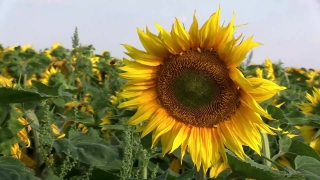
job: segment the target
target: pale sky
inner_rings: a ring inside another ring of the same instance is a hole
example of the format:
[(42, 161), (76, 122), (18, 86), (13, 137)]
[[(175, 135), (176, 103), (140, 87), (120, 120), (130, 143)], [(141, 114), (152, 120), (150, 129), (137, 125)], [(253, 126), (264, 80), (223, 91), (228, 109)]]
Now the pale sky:
[(248, 23), (248, 25), (237, 29), (237, 34), (242, 33), (247, 37), (254, 35), (254, 40), (262, 43), (264, 45), (254, 49), (253, 61), (260, 64), (266, 57), (274, 61), (282, 60), (286, 66), (295, 66), (320, 69), (320, 0), (265, 0), (261, 1), (255, 0), (149, 0), (0, 0), (0, 42), (5, 46), (31, 44), (37, 49), (49, 48), (55, 42), (62, 43), (66, 48), (71, 48), (71, 39), (75, 26), (78, 26), (81, 44), (91, 44), (95, 46), (97, 54), (106, 49), (110, 51), (112, 56), (119, 58), (126, 57), (124, 53), (125, 49), (120, 44), (130, 44), (142, 49), (137, 33), (136, 28), (143, 28), (147, 26), (156, 34), (155, 21), (169, 30), (175, 17), (179, 18), (189, 30), (194, 10), (196, 10), (199, 23), (203, 24), (211, 14), (215, 12), (220, 4), (221, 8), (221, 21), (229, 22), (234, 11), (236, 15), (236, 24)]

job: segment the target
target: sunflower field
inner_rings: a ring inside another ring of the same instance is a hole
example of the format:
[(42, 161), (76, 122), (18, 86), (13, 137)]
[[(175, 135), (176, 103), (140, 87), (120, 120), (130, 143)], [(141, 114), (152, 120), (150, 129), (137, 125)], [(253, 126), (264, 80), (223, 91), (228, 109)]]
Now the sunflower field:
[(245, 39), (240, 36), (234, 38), (234, 32), (242, 25), (234, 25), (234, 16), (228, 25), (220, 25), (220, 7), (202, 26), (198, 25), (195, 13), (191, 26), (187, 29), (177, 18), (169, 32), (156, 23), (158, 34), (153, 34), (148, 28), (144, 30), (138, 29), (138, 36), (145, 50), (140, 50), (128, 44), (123, 44), (130, 59), (112, 57), (108, 51), (97, 54), (93, 45), (81, 45), (77, 29), (72, 38), (72, 48), (68, 49), (61, 44), (55, 43), (49, 48), (37, 51), (32, 45), (8, 46), (0, 45), (0, 180), (137, 180), (141, 179), (158, 180), (294, 180), (320, 180), (320, 71), (298, 67), (286, 67), (283, 63), (273, 61), (267, 58), (260, 64), (254, 64), (252, 49), (260, 44), (251, 37)]

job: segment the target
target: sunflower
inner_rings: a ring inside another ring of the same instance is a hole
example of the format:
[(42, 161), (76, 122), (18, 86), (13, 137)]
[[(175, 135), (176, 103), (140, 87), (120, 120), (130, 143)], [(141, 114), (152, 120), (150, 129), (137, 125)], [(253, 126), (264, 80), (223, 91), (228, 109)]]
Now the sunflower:
[(306, 96), (307, 101), (310, 101), (308, 102), (297, 105), (297, 107), (301, 110), (307, 115), (312, 115), (314, 114), (314, 110), (319, 106), (320, 98), (320, 89), (318, 88), (313, 88), (312, 94), (307, 93)]
[(259, 68), (256, 68), (256, 72), (255, 70), (256, 74), (256, 77), (261, 78), (263, 78), (263, 70)]
[[(83, 112), (90, 114), (94, 114), (94, 111), (91, 105), (86, 105), (88, 104), (77, 102), (78, 101), (73, 101), (65, 104), (64, 107), (67, 110), (76, 109)], [(84, 133), (88, 132), (88, 127), (84, 125), (85, 124), (78, 122), (80, 123), (76, 123), (76, 125), (77, 129)], [(67, 127), (73, 124), (75, 122), (71, 120), (69, 121), (67, 121), (64, 125), (64, 127)], [(89, 97), (89, 94), (86, 94), (87, 95), (83, 98), (87, 98)], [(89, 99), (85, 99), (87, 100)]]
[(277, 80), (276, 79), (275, 75), (274, 74), (274, 70), (272, 61), (268, 58), (265, 60), (265, 66), (268, 72), (267, 77), (268, 78), (273, 81)]
[(316, 85), (319, 85), (319, 81), (317, 79), (318, 75), (319, 77), (319, 72), (312, 70), (310, 70), (306, 72), (306, 74), (309, 79), (305, 81), (307, 82), (305, 83), (307, 83), (309, 87), (312, 87)]
[(181, 174), (185, 172), (185, 165), (183, 161), (180, 161), (182, 160), (174, 156), (171, 156), (170, 169), (177, 174)]
[(47, 49), (44, 51), (44, 55), (49, 58), (49, 59), (53, 61), (57, 61), (57, 58), (52, 56), (51, 53), (55, 50), (60, 47), (63, 47), (62, 44), (58, 43), (54, 43), (51, 48), (52, 49)]
[(260, 131), (265, 133), (274, 134), (268, 125), (263, 122), (260, 115), (272, 120), (270, 115), (257, 103), (269, 99), (279, 91), (285, 89), (268, 80), (260, 78), (245, 78), (241, 71), (237, 68), (250, 50), (260, 44), (252, 41), (252, 36), (239, 43), (242, 36), (234, 37), (234, 31), (238, 26), (234, 26), (234, 16), (228, 26), (220, 26), (220, 7), (217, 12), (212, 15), (199, 30), (196, 15), (188, 32), (177, 18), (170, 33), (158, 24), (156, 24), (159, 34), (153, 34), (147, 27), (145, 32), (138, 28), (138, 35), (146, 52), (124, 43), (127, 53), (134, 61), (123, 59), (124, 66), (119, 68), (125, 72), (118, 74), (129, 81), (123, 87), (123, 91), (119, 95), (123, 98), (130, 98), (129, 100), (120, 104), (118, 108), (138, 108), (136, 114), (129, 119), (127, 123), (131, 125), (143, 124), (137, 131), (142, 133), (142, 137), (152, 132), (152, 147), (155, 147), (158, 142), (162, 142), (162, 154), (171, 153), (180, 146), (182, 158), (188, 151), (198, 171), (202, 167), (204, 171), (217, 165), (221, 156), (225, 164), (227, 160), (225, 146), (242, 159), (246, 156), (242, 146), (248, 146), (259, 154), (262, 145)]
[(60, 72), (60, 70), (56, 68), (53, 67), (53, 66), (49, 66), (51, 67), (48, 67), (45, 71), (42, 76), (44, 76), (39, 80), (44, 84), (49, 85), (50, 83), (50, 81), (51, 77), (52, 77), (59, 72)]
[(12, 83), (13, 79), (14, 78), (11, 78), (9, 79), (1, 75), (0, 76), (0, 86), (6, 87), (10, 87), (11, 88), (15, 86), (16, 85)]

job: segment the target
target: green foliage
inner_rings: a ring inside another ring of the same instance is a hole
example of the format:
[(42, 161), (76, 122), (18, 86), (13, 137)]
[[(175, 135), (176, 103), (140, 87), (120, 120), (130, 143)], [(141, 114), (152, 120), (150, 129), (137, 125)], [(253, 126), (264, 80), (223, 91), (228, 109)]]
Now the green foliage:
[[(109, 52), (95, 53), (95, 48), (91, 45), (81, 45), (79, 41), (78, 29), (76, 28), (72, 38), (72, 49), (68, 49), (57, 43), (42, 52), (38, 52), (30, 46), (21, 46), (5, 48), (0, 47), (0, 72), (6, 83), (0, 82), (0, 177), (8, 179), (47, 179), (51, 180), (74, 179), (83, 179), (96, 180), (100, 179), (117, 180), (136, 180), (140, 179), (159, 180), (193, 180), (199, 177), (190, 155), (186, 153), (182, 159), (180, 147), (170, 154), (161, 155), (162, 148), (161, 143), (152, 148), (152, 132), (141, 139), (140, 134), (136, 132), (136, 127), (128, 126), (125, 122), (136, 113), (137, 109), (118, 109), (119, 103), (126, 100), (117, 97), (125, 81), (118, 76), (123, 61), (112, 57)], [(247, 60), (239, 68), (246, 77), (257, 77), (257, 70), (261, 70), (263, 78), (269, 79), (282, 86), (288, 87), (286, 91), (281, 91), (270, 100), (260, 104), (275, 120), (271, 121), (263, 118), (264, 122), (274, 128), (275, 135), (270, 135), (265, 138), (269, 144), (269, 152), (264, 152), (260, 155), (248, 147), (244, 147), (247, 157), (243, 160), (234, 155), (231, 151), (227, 150), (228, 167), (222, 170), (217, 177), (206, 178), (210, 180), (235, 180), (248, 178), (262, 180), (320, 179), (320, 175), (318, 169), (320, 161), (319, 151), (313, 143), (320, 137), (320, 107), (314, 106), (311, 114), (303, 111), (296, 105), (307, 102), (306, 93), (312, 94), (313, 87), (320, 87), (319, 74), (312, 70), (288, 68), (284, 68), (282, 62), (269, 64), (265, 63), (260, 65), (252, 64), (254, 53), (250, 53)], [(308, 125), (311, 138), (300, 135)], [(273, 77), (269, 72), (273, 67)]]

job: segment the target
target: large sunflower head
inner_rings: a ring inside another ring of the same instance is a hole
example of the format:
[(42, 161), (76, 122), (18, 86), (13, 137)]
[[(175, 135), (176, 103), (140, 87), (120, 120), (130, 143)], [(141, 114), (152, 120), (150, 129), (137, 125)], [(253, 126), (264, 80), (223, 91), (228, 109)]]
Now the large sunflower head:
[(301, 110), (301, 111), (307, 115), (311, 115), (315, 113), (315, 108), (316, 110), (318, 106), (319, 108), (320, 100), (320, 89), (318, 88), (313, 88), (312, 94), (307, 93), (306, 96), (306, 100), (309, 102), (303, 103), (302, 103), (296, 106)]
[(248, 146), (260, 154), (261, 142), (260, 131), (267, 133), (273, 133), (262, 120), (260, 115), (272, 119), (270, 115), (257, 103), (268, 99), (275, 95), (279, 90), (286, 89), (268, 80), (260, 78), (246, 78), (237, 67), (241, 64), (249, 50), (259, 45), (252, 37), (241, 41), (242, 35), (234, 37), (235, 29), (240, 26), (234, 26), (234, 16), (227, 26), (220, 26), (220, 8), (205, 23), (202, 27), (199, 27), (195, 14), (189, 31), (187, 31), (179, 20), (175, 19), (171, 32), (156, 24), (159, 34), (153, 34), (147, 27), (145, 31), (138, 29), (138, 34), (145, 51), (140, 50), (132, 46), (125, 44), (126, 52), (134, 61), (124, 59), (124, 66), (119, 68), (125, 72), (119, 74), (128, 81), (124, 86), (120, 96), (129, 100), (120, 104), (119, 107), (138, 108), (136, 114), (128, 120), (128, 124), (133, 125), (144, 124), (137, 130), (142, 132), (142, 137), (152, 132), (153, 137), (153, 147), (161, 141), (163, 154), (170, 153), (180, 146), (182, 158), (188, 152), (199, 171), (201, 166), (205, 171), (209, 168), (218, 164), (220, 159), (227, 163), (225, 146), (243, 159), (245, 155), (242, 145)]

